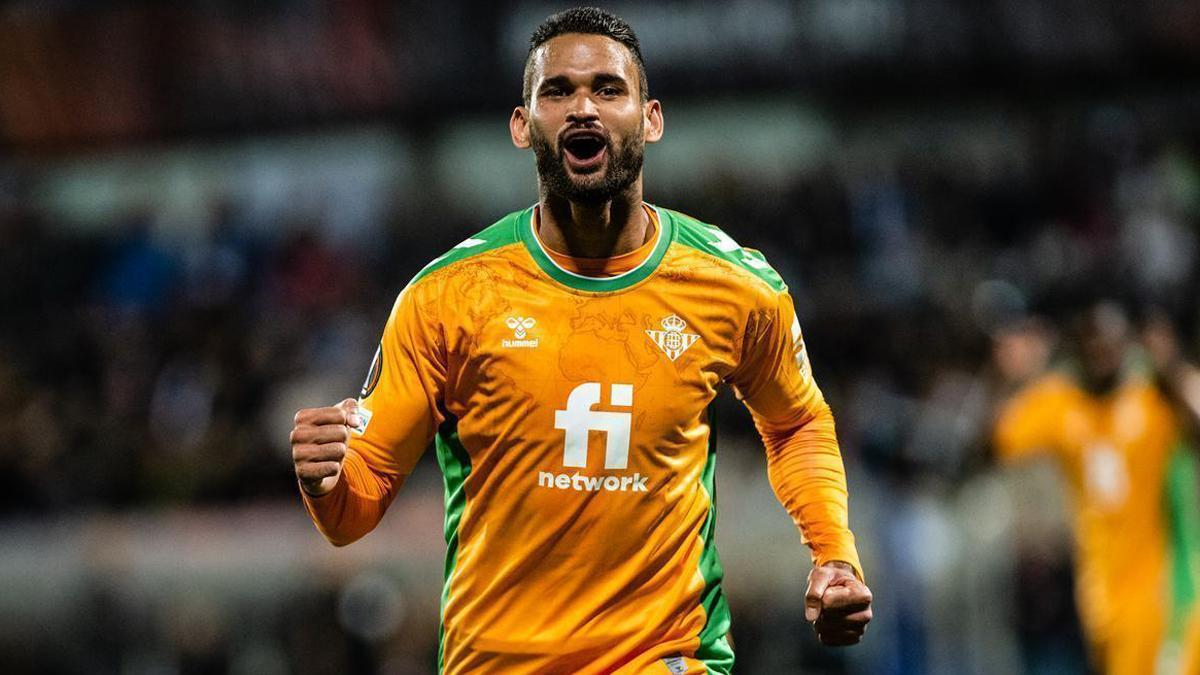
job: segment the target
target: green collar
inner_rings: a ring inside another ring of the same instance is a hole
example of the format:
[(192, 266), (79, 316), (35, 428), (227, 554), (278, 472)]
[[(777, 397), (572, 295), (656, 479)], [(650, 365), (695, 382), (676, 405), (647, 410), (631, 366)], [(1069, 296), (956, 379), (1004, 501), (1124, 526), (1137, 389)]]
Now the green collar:
[(660, 226), (655, 245), (647, 259), (633, 269), (613, 277), (599, 278), (584, 276), (564, 269), (556, 264), (545, 251), (533, 231), (532, 216), (535, 204), (519, 214), (516, 225), (519, 237), (540, 269), (555, 281), (574, 290), (590, 292), (613, 292), (626, 289), (644, 280), (656, 271), (675, 235), (675, 227), (671, 215), (667, 212), (650, 205), (656, 212)]

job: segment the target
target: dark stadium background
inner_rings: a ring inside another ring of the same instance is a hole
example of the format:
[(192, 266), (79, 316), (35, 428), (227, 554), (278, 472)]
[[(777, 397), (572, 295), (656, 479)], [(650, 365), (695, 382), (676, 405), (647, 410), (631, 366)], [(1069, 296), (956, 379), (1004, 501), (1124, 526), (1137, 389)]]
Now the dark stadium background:
[[(375, 534), (344, 550), (328, 546), (310, 524), (297, 498), (286, 437), (296, 407), (332, 403), (357, 391), (393, 297), (420, 266), (472, 232), (535, 199), (532, 158), (510, 147), (505, 121), (518, 99), (525, 38), (539, 21), (565, 4), (351, 1), (159, 3), (58, 1), (0, 4), (0, 627), (0, 671), (7, 673), (428, 673), (434, 663), (442, 549), (440, 473), (428, 455)], [(652, 94), (665, 102), (666, 138), (647, 152), (647, 199), (719, 224), (742, 243), (762, 249), (792, 287), (818, 378), (836, 411), (851, 489), (852, 520), (877, 606), (865, 643), (844, 651), (819, 649), (801, 618), (807, 554), (766, 484), (764, 459), (747, 415), (731, 397), (723, 398), (718, 525), (741, 673), (1084, 673), (1062, 493), (1049, 467), (997, 472), (983, 445), (991, 396), (989, 331), (1028, 308), (1054, 315), (1056, 298), (1083, 288), (1169, 309), (1195, 355), (1200, 202), (1200, 9), (1194, 1), (747, 0), (608, 4), (641, 34)]]

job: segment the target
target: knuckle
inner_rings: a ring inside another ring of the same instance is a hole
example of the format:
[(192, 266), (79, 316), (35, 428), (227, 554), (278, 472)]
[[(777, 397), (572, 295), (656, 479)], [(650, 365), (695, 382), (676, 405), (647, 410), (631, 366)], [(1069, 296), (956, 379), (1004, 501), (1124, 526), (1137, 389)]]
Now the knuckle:
[(297, 474), (301, 479), (312, 481), (319, 480), (334, 474), (337, 470), (326, 462), (314, 462), (301, 465), (297, 468)]

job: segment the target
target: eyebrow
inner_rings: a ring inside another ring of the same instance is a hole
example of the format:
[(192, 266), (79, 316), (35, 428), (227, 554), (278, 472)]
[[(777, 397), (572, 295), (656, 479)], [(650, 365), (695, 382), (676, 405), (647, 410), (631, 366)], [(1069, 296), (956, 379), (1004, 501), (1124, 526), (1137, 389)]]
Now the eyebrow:
[[(593, 86), (597, 86), (609, 84), (618, 84), (627, 87), (627, 80), (622, 76), (614, 73), (604, 72), (600, 72), (593, 75)], [(571, 84), (571, 79), (565, 75), (558, 75), (544, 79), (539, 88), (540, 91), (548, 87), (565, 87)]]

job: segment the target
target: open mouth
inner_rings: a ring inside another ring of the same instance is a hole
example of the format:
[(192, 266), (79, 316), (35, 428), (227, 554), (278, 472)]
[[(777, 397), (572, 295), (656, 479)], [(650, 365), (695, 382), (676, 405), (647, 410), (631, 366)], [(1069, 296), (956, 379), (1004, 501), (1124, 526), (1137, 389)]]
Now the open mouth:
[(604, 157), (607, 143), (604, 137), (598, 132), (585, 131), (572, 134), (565, 138), (562, 145), (568, 164), (574, 169), (584, 169), (593, 167), (599, 164)]

